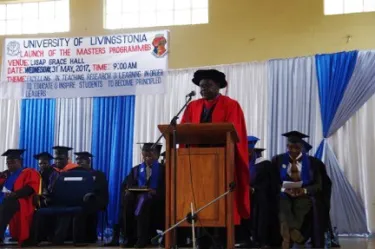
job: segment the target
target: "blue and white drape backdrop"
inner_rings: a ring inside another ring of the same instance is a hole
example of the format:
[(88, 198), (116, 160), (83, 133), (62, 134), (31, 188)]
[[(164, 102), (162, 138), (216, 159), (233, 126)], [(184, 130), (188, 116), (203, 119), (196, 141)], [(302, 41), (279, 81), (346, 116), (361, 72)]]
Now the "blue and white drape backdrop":
[[(375, 232), (375, 196), (370, 192), (375, 186), (373, 179), (375, 172), (373, 165), (375, 158), (375, 104), (375, 51), (354, 51), (342, 53), (248, 63), (214, 66), (226, 74), (229, 82), (227, 94), (241, 104), (246, 118), (248, 134), (262, 138), (258, 146), (267, 148), (267, 158), (285, 151), (285, 139), (280, 136), (283, 132), (295, 129), (310, 135), (309, 142), (313, 145), (316, 156), (322, 158), (333, 181), (332, 209), (331, 214), (333, 225), (338, 227), (339, 233), (352, 234), (363, 234)], [(0, 127), (2, 131), (0, 146), (1, 151), (11, 148), (26, 148), (25, 165), (38, 167), (32, 155), (45, 150), (50, 151), (53, 145), (62, 145), (74, 147), (74, 151), (90, 151), (94, 154), (93, 167), (106, 173), (110, 187), (109, 223), (114, 225), (118, 213), (120, 184), (132, 167), (140, 162), (140, 146), (135, 142), (151, 142), (156, 140), (160, 134), (157, 128), (158, 124), (167, 123), (184, 103), (186, 94), (192, 90), (199, 91), (190, 81), (196, 68), (189, 69), (170, 70), (167, 76), (167, 94), (98, 98), (28, 100), (0, 100)], [(5, 169), (5, 161), (1, 159), (0, 170)]]

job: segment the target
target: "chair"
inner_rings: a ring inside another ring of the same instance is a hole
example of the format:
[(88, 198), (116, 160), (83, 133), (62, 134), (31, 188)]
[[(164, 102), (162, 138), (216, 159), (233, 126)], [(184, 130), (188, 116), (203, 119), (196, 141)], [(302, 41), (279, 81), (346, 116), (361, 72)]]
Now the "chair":
[(51, 205), (48, 207), (37, 210), (37, 213), (41, 215), (48, 215), (71, 214), (75, 214), (83, 211), (85, 206), (84, 197), (89, 194), (93, 194), (94, 190), (94, 180), (92, 175), (90, 172), (82, 171), (69, 171), (61, 174), (57, 180), (53, 188), (53, 193)]

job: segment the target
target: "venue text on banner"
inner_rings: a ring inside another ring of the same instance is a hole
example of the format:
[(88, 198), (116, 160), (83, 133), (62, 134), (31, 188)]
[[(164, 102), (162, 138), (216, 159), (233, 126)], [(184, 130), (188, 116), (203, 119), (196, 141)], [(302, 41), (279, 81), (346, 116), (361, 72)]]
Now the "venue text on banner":
[(168, 67), (168, 51), (169, 35), (168, 30), (142, 33), (109, 35), (105, 36), (79, 37), (70, 38), (6, 39), (4, 45), (0, 91), (0, 98), (16, 99), (23, 98), (61, 98), (107, 96), (150, 94), (159, 94), (164, 93), (164, 85), (165, 77)]

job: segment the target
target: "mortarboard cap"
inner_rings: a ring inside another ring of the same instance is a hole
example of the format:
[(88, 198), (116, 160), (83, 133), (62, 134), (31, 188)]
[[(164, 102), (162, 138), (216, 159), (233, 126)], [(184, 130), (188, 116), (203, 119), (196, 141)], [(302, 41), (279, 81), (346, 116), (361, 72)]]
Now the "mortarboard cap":
[(78, 152), (74, 153), (77, 157), (78, 158), (92, 158), (93, 156), (91, 153), (87, 152)]
[(263, 155), (261, 153), (266, 149), (262, 148), (254, 148), (254, 151), (257, 157), (261, 157)]
[(304, 148), (305, 152), (309, 152), (312, 148), (312, 146), (307, 142), (303, 140), (302, 141)]
[(50, 153), (46, 152), (42, 152), (42, 153), (37, 154), (33, 156), (36, 160), (46, 159), (49, 160), (53, 159), (53, 157)]
[(266, 150), (263, 148), (256, 148), (253, 150), (257, 153), (260, 153)]
[(69, 153), (67, 152), (73, 149), (71, 147), (63, 146), (54, 146), (53, 148), (55, 151), (55, 153), (60, 153), (58, 154), (65, 153)]
[(4, 152), (1, 156), (4, 156), (8, 158), (6, 159), (20, 159), (22, 158), (22, 154), (26, 151), (23, 149), (8, 149), (8, 150)]
[(203, 79), (210, 79), (219, 84), (220, 88), (224, 88), (227, 86), (227, 82), (225, 78), (226, 77), (225, 74), (215, 69), (210, 69), (206, 70), (197, 70), (194, 74), (192, 81), (195, 85), (199, 86), (200, 81)]
[(254, 136), (250, 136), (246, 137), (248, 138), (248, 148), (254, 149), (254, 148), (256, 144), (260, 139)]
[[(148, 143), (136, 143), (139, 144), (143, 144), (142, 149), (142, 151), (151, 151), (153, 150), (159, 154), (161, 153), (162, 145), (163, 144)], [(155, 146), (153, 145), (155, 144)]]
[(308, 138), (309, 136), (300, 132), (296, 131), (292, 131), (288, 132), (281, 135), (288, 138), (288, 142), (294, 144), (299, 143), (303, 143), (303, 138)]
[(54, 151), (54, 157), (55, 159), (60, 157), (63, 156), (68, 156), (68, 152), (73, 149), (71, 147), (63, 146), (55, 146), (53, 147)]

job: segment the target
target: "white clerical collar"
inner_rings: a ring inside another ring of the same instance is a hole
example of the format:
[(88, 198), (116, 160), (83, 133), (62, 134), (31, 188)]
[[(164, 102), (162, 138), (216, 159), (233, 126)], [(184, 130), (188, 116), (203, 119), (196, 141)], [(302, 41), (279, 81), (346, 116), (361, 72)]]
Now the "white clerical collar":
[(258, 164), (264, 161), (266, 161), (266, 159), (262, 157), (260, 157), (255, 160), (255, 164)]

